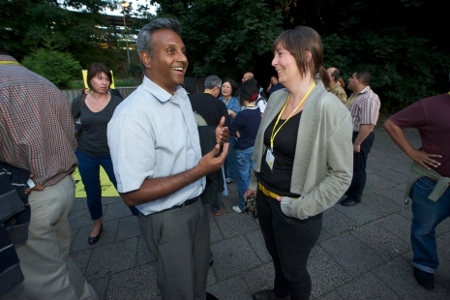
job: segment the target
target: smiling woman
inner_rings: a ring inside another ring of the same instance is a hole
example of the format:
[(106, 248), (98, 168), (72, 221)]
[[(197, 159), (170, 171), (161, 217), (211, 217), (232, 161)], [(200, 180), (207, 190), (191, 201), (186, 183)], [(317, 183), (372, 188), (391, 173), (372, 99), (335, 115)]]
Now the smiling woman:
[(286, 88), (275, 92), (268, 103), (255, 142), (253, 157), (255, 161), (249, 187), (243, 198), (256, 196), (259, 221), (267, 249), (272, 257), (275, 271), (275, 284), (273, 289), (260, 291), (253, 294), (253, 299), (309, 299), (311, 292), (311, 280), (306, 266), (309, 255), (319, 237), (322, 227), (322, 212), (335, 204), (345, 192), (351, 181), (353, 155), (351, 137), (351, 119), (347, 109), (336, 96), (326, 91), (321, 80), (315, 80), (313, 75), (320, 73), (322, 79), (328, 75), (323, 67), (323, 46), (319, 35), (313, 28), (300, 26), (284, 32), (274, 41), (272, 49), (274, 53), (272, 64), (278, 74), (279, 80)]

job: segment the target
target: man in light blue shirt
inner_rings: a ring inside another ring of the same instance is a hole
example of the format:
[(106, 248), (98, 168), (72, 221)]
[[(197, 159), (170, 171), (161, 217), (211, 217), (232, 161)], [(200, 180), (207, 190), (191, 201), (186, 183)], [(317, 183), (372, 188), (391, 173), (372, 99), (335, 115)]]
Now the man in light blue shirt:
[(159, 18), (141, 28), (136, 45), (144, 70), (145, 75), (142, 84), (118, 106), (108, 126), (108, 140), (119, 192), (126, 204), (136, 206), (140, 213), (138, 218), (141, 231), (147, 246), (158, 261), (158, 285), (163, 299), (217, 299), (206, 291), (206, 285), (209, 261), (210, 238), (209, 219), (205, 208), (199, 198), (205, 186), (205, 175), (221, 168), (228, 152), (228, 128), (224, 127), (224, 118), (215, 130), (217, 143), (211, 152), (202, 157), (201, 153), (198, 129), (187, 93), (180, 85), (183, 81), (188, 64), (185, 47), (180, 35), (182, 25), (174, 19)]

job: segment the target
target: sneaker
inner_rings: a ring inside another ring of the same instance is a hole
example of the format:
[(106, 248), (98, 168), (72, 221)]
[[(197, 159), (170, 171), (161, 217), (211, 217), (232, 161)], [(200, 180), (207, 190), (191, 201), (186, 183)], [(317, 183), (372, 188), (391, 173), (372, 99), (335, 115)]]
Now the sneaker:
[(422, 270), (415, 267), (414, 266), (414, 271), (413, 273), (415, 278), (420, 285), (426, 289), (430, 290), (434, 289), (434, 274), (426, 272)]
[(229, 177), (229, 178), (226, 179), (226, 183), (229, 184), (236, 182), (236, 180), (233, 180), (235, 179)]
[(240, 213), (242, 213), (242, 210), (238, 207), (240, 206), (233, 206), (232, 208), (235, 212)]

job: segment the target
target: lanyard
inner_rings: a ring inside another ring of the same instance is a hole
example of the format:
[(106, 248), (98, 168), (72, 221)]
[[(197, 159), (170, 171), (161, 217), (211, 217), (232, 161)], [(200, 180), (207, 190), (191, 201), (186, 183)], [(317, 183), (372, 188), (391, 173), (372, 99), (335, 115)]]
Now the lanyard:
[(312, 86), (310, 88), (303, 98), (297, 106), (291, 113), (288, 117), (280, 126), (277, 130), (275, 130), (286, 107), (290, 99), (290, 93), (281, 111), (278, 116), (275, 124), (272, 130), (270, 141), (271, 147), (272, 152), (273, 150), (273, 145), (275, 137), (281, 129), (286, 122), (291, 118), (296, 111), (303, 103), (309, 95), (311, 91), (312, 91), (316, 84), (313, 82)]
[(4, 65), (8, 64), (13, 65), (17, 65), (21, 66), (20, 65), (18, 62), (9, 60), (5, 60), (7, 61), (0, 61), (0, 65)]

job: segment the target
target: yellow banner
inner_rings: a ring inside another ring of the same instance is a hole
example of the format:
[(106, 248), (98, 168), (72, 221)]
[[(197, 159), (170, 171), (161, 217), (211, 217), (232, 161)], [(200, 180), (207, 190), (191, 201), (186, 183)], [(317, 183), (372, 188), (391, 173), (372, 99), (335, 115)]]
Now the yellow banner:
[(82, 70), (82, 74), (84, 83), (84, 87), (87, 88), (89, 88), (87, 82), (87, 70)]
[[(119, 195), (114, 186), (109, 179), (106, 173), (102, 167), (100, 167), (100, 179), (102, 192), (102, 196), (105, 197), (119, 197)], [(76, 198), (86, 198), (86, 194), (83, 183), (82, 183), (80, 174), (79, 173), (78, 168), (73, 172), (72, 176), (76, 184)]]

